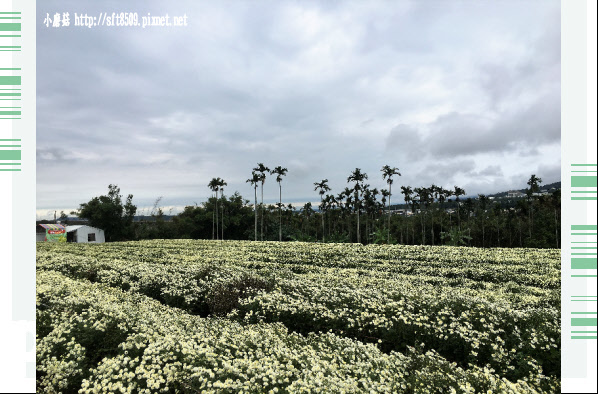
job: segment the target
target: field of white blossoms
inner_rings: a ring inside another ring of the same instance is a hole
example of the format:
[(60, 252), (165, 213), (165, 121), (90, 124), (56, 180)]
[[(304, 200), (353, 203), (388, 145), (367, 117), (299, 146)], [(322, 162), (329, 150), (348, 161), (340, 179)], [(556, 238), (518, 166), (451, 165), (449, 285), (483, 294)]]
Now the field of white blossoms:
[(453, 247), (258, 242), (240, 241), (161, 240), (102, 244), (37, 244), (37, 390), (50, 393), (143, 392), (147, 393), (256, 392), (521, 393), (560, 392), (560, 250), (459, 248)]

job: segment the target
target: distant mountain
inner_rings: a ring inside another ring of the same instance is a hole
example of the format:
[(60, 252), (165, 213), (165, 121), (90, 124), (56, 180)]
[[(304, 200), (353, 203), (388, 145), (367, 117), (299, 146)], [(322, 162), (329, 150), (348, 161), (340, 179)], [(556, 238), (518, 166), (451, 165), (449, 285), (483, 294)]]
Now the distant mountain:
[[(561, 189), (561, 181), (544, 185), (540, 185), (540, 191), (546, 191), (550, 192), (556, 189)], [(509, 191), (519, 191), (525, 194), (526, 190), (525, 188), (522, 189), (510, 189), (510, 190), (493, 194), (486, 194), (487, 197), (499, 198), (506, 197)], [(401, 204), (392, 204), (393, 209), (404, 209), (409, 207), (403, 203)], [(473, 199), (477, 199), (477, 195), (467, 195), (459, 197), (462, 201), (469, 198)], [(445, 203), (445, 207), (449, 208), (456, 204), (454, 203), (455, 197), (453, 196), (450, 199), (453, 201)]]
[[(540, 190), (543, 191), (545, 190), (550, 192), (552, 190), (560, 189), (561, 187), (561, 182), (559, 181), (560, 182), (556, 182), (544, 185), (540, 185)], [(486, 195), (489, 197), (493, 197), (497, 198), (506, 197), (509, 191), (512, 191), (511, 190), (502, 192), (499, 193)], [(523, 189), (514, 189), (515, 191), (519, 191), (525, 194), (526, 190), (525, 188)]]

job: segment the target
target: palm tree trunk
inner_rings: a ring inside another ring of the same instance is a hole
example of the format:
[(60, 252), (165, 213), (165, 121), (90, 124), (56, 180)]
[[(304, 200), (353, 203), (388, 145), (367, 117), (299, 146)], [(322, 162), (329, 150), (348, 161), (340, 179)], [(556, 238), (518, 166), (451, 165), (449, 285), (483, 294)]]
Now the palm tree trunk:
[(530, 199), (529, 210), (528, 218), (529, 224), (529, 235), (530, 241), (532, 237), (533, 219), (533, 205)]
[(390, 226), (391, 210), (390, 212), (391, 206), (391, 196), (392, 184), (389, 184), (389, 201), (388, 216), (388, 220), (387, 239), (387, 243), (390, 244)]
[(320, 206), (322, 226), (322, 242), (325, 242), (325, 222), (324, 217), (323, 202), (323, 198), (321, 198), (321, 202)]
[(258, 186), (254, 187), (254, 195), (255, 199), (254, 210), (255, 224), (254, 229), (255, 237), (255, 241), (257, 241), (257, 206), (257, 187)]
[(519, 233), (520, 243), (520, 247), (523, 247), (522, 240), (522, 232), (521, 223), (521, 219), (518, 220), (519, 228)]
[(530, 209), (528, 213), (528, 223), (529, 237), (531, 240), (532, 235), (531, 222), (531, 203), (530, 205)]
[(512, 228), (510, 224), (509, 225), (509, 248), (513, 246), (513, 237), (511, 229)]
[(263, 241), (263, 234), (264, 216), (263, 197), (263, 183), (262, 181), (261, 190), (261, 200), (260, 209), (261, 227), (261, 233), (260, 231), (261, 237), (261, 241)]
[[(215, 238), (216, 222), (214, 219), (214, 216), (216, 211), (213, 208), (212, 211), (212, 239), (214, 239)], [(212, 197), (214, 196), (212, 193)]]
[(357, 243), (360, 243), (360, 210), (359, 203), (357, 203)]
[[(221, 239), (224, 240), (224, 203), (223, 205), (221, 215), (222, 227), (221, 231), (222, 235)], [(221, 201), (223, 197), (223, 190), (221, 190)]]
[(351, 219), (350, 212), (349, 213), (345, 218), (344, 224), (344, 228), (345, 226), (348, 228), (349, 236), (349, 241), (352, 242), (352, 226), (350, 222)]
[(557, 211), (558, 210), (554, 209), (555, 219), (555, 232), (556, 246), (557, 250), (559, 247), (558, 224), (558, 220)]
[(278, 241), (282, 243), (282, 186), (279, 181), (278, 184)]
[(420, 212), (420, 216), (422, 225), (422, 245), (426, 244), (425, 243), (425, 218), (423, 212)]
[(370, 236), (371, 232), (370, 227), (370, 219), (369, 214), (366, 209), (366, 243), (367, 245), (370, 241)]
[(216, 238), (218, 241), (219, 237), (219, 223), (218, 204), (218, 191), (216, 191), (215, 196), (215, 203), (216, 221)]
[(332, 228), (332, 226), (331, 222), (334, 221), (334, 208), (332, 208), (332, 218), (328, 218), (328, 235), (330, 235), (330, 232)]
[(500, 222), (499, 225), (497, 229), (498, 234), (497, 235), (497, 247), (500, 247)]
[(485, 247), (485, 230), (484, 221), (482, 221), (482, 226), (483, 236), (482, 247)]

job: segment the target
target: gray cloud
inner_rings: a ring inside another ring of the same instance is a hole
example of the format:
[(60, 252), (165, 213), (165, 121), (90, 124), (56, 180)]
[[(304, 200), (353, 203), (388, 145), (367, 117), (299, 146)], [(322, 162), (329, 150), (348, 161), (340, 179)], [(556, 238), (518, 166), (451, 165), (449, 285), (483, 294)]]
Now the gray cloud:
[[(283, 182), (283, 194), (291, 201), (319, 199), (311, 184), (327, 177), (335, 194), (347, 185), (345, 179), (356, 166), (369, 174), (372, 187), (385, 187), (379, 169), (386, 163), (401, 168), (401, 182), (416, 185), (427, 183), (467, 184), (484, 193), (511, 186), (522, 170), (546, 171), (546, 181), (557, 180), (558, 157), (553, 157), (560, 143), (560, 3), (556, 1), (491, 2), (308, 2), (215, 2), (183, 0), (173, 4), (155, 1), (128, 1), (125, 8), (142, 14), (189, 15), (188, 28), (46, 28), (40, 24), (37, 37), (38, 74), (37, 79), (38, 210), (51, 210), (57, 207), (73, 207), (105, 191), (108, 183), (117, 183), (125, 193), (134, 193), (136, 203), (151, 205), (160, 194), (166, 207), (203, 201), (210, 193), (206, 185), (213, 176), (227, 179), (229, 192), (237, 190), (249, 199), (253, 191), (245, 182), (257, 162), (288, 167), (290, 173)], [(53, 0), (37, 4), (38, 20), (58, 12), (82, 13), (121, 12), (124, 4), (118, 1)], [(277, 199), (277, 184), (268, 179), (264, 195), (269, 202)], [(71, 194), (59, 193), (68, 185), (78, 185)]]

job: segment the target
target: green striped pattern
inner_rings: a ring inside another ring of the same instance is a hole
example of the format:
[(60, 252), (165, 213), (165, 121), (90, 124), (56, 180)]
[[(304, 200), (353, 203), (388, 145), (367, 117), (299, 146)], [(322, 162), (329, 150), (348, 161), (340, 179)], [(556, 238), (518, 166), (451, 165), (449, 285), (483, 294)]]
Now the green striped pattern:
[(21, 109), (20, 105), (21, 97), (21, 86), (22, 80), (20, 75), (13, 75), (20, 73), (21, 69), (19, 68), (0, 68), (0, 121), (5, 120), (10, 120), (21, 119)]
[[(21, 107), (19, 106), (0, 106), (0, 120), (4, 120), (21, 119)], [(0, 98), (5, 97), (2, 92), (0, 89)], [(19, 92), (19, 96), (20, 98), (20, 94)]]
[(0, 172), (17, 172), (21, 171), (21, 139), (0, 139)]
[[(596, 277), (598, 250), (598, 244), (595, 237), (598, 235), (598, 225), (571, 225), (571, 234), (576, 241), (571, 242), (571, 269), (577, 271), (570, 276), (576, 278), (584, 277), (589, 278)], [(585, 272), (580, 270), (586, 270)]]
[[(0, 12), (0, 38), (5, 37), (12, 38), (17, 37), (21, 37), (21, 12)], [(2, 47), (3, 43), (0, 47), (0, 51), (7, 50)], [(20, 51), (20, 45), (19, 48)]]
[(20, 52), (21, 50), (21, 46), (15, 46), (11, 45), (3, 46), (5, 45), (0, 45), (0, 52)]
[(571, 235), (576, 236), (582, 236), (586, 235), (589, 236), (594, 236), (598, 235), (598, 226), (596, 225), (572, 225), (571, 228)]
[(21, 84), (21, 77), (19, 76), (0, 76), (0, 85), (16, 86), (20, 86)]
[(571, 261), (571, 268), (574, 269), (597, 269), (597, 259), (595, 258), (572, 258)]
[(572, 200), (597, 200), (597, 193), (598, 189), (597, 184), (597, 164), (572, 164), (571, 174)]
[(572, 297), (571, 301), (576, 302), (596, 302), (597, 300), (597, 296), (587, 296), (581, 295), (579, 296), (572, 296)]
[[(0, 129), (4, 129), (2, 125), (4, 122), (21, 119), (22, 111), (21, 102), (21, 89), (22, 87), (21, 68), (2, 65), (0, 65)], [(0, 52), (16, 52), (21, 51), (21, 44), (13, 39), (21, 37), (21, 12), (12, 12), (0, 11)], [(21, 171), (21, 139), (8, 137), (5, 135), (0, 134), (0, 172), (16, 172)]]
[[(596, 333), (597, 322), (597, 318), (596, 316), (597, 312), (593, 311), (594, 312), (572, 312), (571, 323), (572, 330), (571, 331), (572, 336), (570, 337), (573, 339), (580, 339), (584, 340), (593, 339), (597, 339)], [(594, 295), (594, 299), (596, 298)]]

